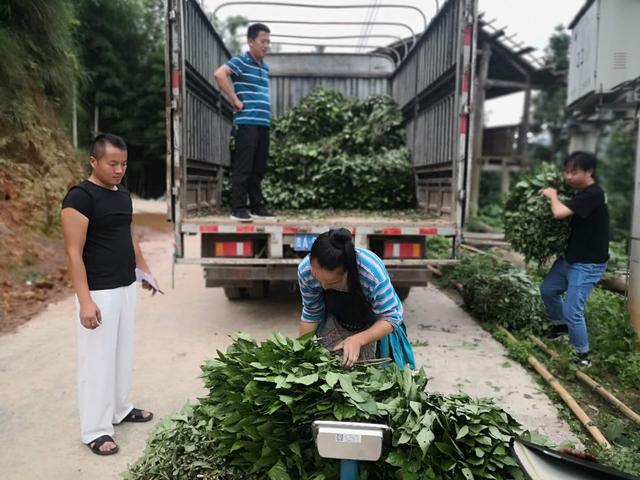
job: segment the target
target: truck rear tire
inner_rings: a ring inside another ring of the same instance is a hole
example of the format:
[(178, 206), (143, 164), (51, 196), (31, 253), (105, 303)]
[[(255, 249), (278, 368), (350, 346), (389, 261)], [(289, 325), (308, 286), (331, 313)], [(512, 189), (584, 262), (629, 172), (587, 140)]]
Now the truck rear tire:
[(226, 296), (228, 300), (233, 301), (238, 300), (242, 298), (242, 290), (240, 287), (236, 287), (230, 286), (232, 287), (223, 287), (225, 295)]
[(261, 299), (265, 297), (268, 291), (269, 283), (268, 281), (263, 281), (254, 281), (251, 286), (246, 289), (247, 295), (248, 293), (249, 298), (256, 299)]
[(394, 287), (397, 294), (401, 301), (404, 301), (408, 296), (410, 292), (411, 288), (411, 287), (406, 286), (404, 287)]

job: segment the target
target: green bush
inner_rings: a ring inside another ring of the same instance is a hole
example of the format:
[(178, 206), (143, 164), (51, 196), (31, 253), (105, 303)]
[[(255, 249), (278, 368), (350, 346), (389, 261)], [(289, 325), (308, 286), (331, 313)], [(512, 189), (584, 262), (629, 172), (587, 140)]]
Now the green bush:
[(446, 275), (445, 280), (450, 284), (459, 283), (463, 285), (463, 296), (466, 309), (477, 319), (483, 322), (496, 323), (514, 331), (526, 331), (539, 332), (544, 329), (546, 316), (543, 304), (538, 291), (538, 284), (524, 271), (513, 266), (509, 263), (491, 255), (471, 255), (463, 258), (458, 266), (445, 268)]
[(637, 387), (640, 385), (640, 350), (636, 344), (635, 333), (631, 326), (628, 311), (624, 299), (621, 295), (597, 288), (592, 293), (586, 303), (585, 312), (588, 328), (590, 343), (590, 349), (596, 365), (619, 378), (625, 385)]

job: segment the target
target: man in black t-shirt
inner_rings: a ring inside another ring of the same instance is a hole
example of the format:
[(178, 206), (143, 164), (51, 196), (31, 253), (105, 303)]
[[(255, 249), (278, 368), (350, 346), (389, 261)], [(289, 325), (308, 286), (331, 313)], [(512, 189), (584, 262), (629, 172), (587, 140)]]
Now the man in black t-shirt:
[(548, 336), (553, 339), (568, 333), (572, 345), (576, 353), (576, 362), (579, 366), (590, 367), (588, 335), (584, 312), (585, 303), (595, 284), (600, 280), (606, 269), (608, 259), (609, 227), (608, 211), (605, 192), (595, 183), (594, 175), (597, 161), (593, 154), (578, 151), (571, 154), (564, 162), (564, 174), (566, 185), (577, 191), (575, 195), (564, 203), (560, 201), (556, 190), (552, 188), (545, 188), (542, 193), (550, 200), (551, 210), (555, 219), (560, 220), (570, 218), (570, 234), (565, 255), (557, 259), (540, 286), (541, 293), (551, 325)]
[(136, 268), (149, 273), (149, 269), (131, 230), (132, 214), (132, 202), (128, 190), (120, 184), (126, 171), (127, 153), (126, 145), (120, 137), (109, 134), (100, 134), (93, 141), (90, 153), (92, 172), (88, 179), (73, 187), (64, 198), (62, 208), (62, 223), (69, 274), (76, 294), (78, 351), (78, 391), (82, 441), (97, 455), (109, 455), (118, 452), (118, 447), (112, 437), (114, 430), (113, 425), (122, 422), (145, 422), (151, 420), (153, 413), (134, 408), (128, 399), (132, 367), (134, 322), (136, 298)]

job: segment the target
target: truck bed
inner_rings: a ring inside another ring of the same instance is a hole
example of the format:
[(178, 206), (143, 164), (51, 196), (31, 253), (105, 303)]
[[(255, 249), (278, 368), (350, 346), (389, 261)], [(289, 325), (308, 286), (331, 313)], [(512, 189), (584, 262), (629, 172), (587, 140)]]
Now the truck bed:
[(218, 226), (226, 230), (235, 226), (254, 226), (259, 229), (270, 230), (286, 227), (307, 229), (311, 231), (333, 227), (380, 229), (400, 228), (423, 229), (431, 229), (433, 234), (449, 236), (455, 234), (455, 223), (450, 217), (437, 217), (420, 210), (384, 211), (376, 211), (372, 212), (348, 210), (344, 211), (326, 210), (315, 210), (311, 211), (296, 211), (278, 212), (275, 219), (256, 219), (251, 223), (242, 223), (229, 219), (229, 213), (223, 213), (185, 218), (181, 225), (184, 233), (206, 232), (209, 227)]

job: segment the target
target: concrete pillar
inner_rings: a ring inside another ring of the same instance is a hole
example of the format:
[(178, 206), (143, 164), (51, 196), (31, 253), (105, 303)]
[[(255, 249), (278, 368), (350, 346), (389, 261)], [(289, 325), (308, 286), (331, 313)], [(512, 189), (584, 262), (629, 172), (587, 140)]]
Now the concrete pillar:
[(507, 159), (505, 157), (502, 161), (501, 177), (501, 181), (500, 190), (502, 194), (508, 193), (510, 189), (510, 172)]

